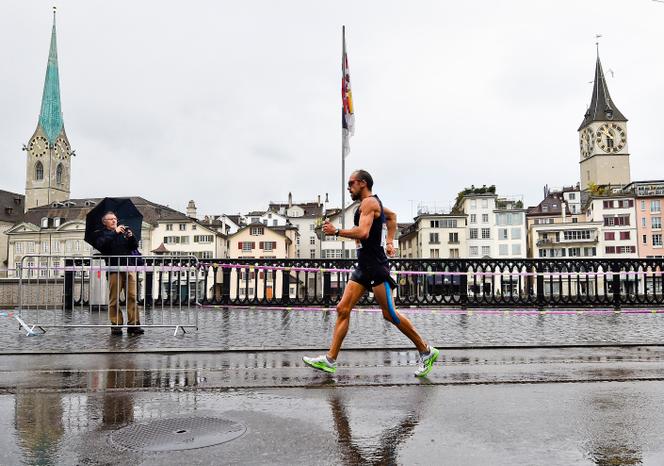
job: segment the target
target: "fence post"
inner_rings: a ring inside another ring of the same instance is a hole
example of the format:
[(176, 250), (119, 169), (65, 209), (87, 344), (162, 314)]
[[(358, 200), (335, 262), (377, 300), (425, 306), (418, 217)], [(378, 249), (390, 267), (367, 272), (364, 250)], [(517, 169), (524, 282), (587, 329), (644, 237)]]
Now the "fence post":
[(618, 272), (614, 271), (614, 267), (615, 263), (613, 263), (611, 269), (613, 273), (612, 278), (613, 305), (615, 309), (620, 309), (621, 305), (621, 298), (620, 275), (620, 268), (621, 267), (617, 266)]
[[(231, 280), (231, 275), (232, 269), (227, 267), (222, 269), (222, 289), (221, 293), (220, 300), (222, 304), (230, 304)], [(215, 269), (215, 284), (216, 282), (216, 277), (217, 269)]]
[(537, 300), (538, 306), (540, 310), (544, 308), (545, 304), (544, 289), (544, 277), (543, 273), (544, 271), (542, 266), (541, 268), (539, 263), (535, 265), (536, 281), (537, 292), (536, 290)]
[(282, 300), (284, 304), (290, 303), (290, 268), (286, 266), (282, 272)]
[(323, 272), (323, 301), (326, 306), (331, 303), (331, 272)]
[(457, 272), (462, 272), (459, 276), (458, 274), (459, 280), (460, 302), (462, 309), (466, 309), (468, 305), (468, 278), (467, 274), (468, 268), (467, 264), (464, 260), (464, 262), (457, 262)]
[(73, 310), (73, 303), (74, 281), (74, 259), (65, 259), (64, 262), (65, 269), (64, 276), (64, 310)]

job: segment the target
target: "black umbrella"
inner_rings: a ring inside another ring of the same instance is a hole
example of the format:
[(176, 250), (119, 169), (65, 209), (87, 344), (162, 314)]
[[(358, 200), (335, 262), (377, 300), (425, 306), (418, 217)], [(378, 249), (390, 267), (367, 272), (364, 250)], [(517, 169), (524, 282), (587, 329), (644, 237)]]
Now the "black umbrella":
[(133, 203), (130, 198), (111, 198), (107, 197), (102, 200), (92, 209), (88, 213), (86, 217), (85, 241), (94, 247), (95, 245), (95, 239), (99, 230), (105, 228), (102, 222), (102, 218), (107, 212), (111, 211), (116, 214), (118, 221), (118, 225), (123, 225), (131, 229), (138, 242), (141, 238), (141, 229), (143, 216)]

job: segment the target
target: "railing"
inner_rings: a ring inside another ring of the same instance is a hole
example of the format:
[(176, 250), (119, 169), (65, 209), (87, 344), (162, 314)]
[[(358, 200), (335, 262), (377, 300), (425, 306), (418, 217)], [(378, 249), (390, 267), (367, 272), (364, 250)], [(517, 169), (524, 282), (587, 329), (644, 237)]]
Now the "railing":
[[(517, 259), (513, 260), (429, 259), (395, 259), (390, 261), (391, 270), (398, 284), (394, 297), (396, 305), (405, 306), (517, 307), (552, 307), (581, 306), (585, 307), (664, 306), (664, 260), (660, 259)], [(197, 298), (202, 305), (279, 306), (332, 306), (339, 302), (346, 284), (356, 263), (351, 259), (215, 259), (202, 261), (199, 265), (199, 280), (205, 293)], [(368, 292), (358, 304), (365, 305), (373, 304), (373, 296)]]

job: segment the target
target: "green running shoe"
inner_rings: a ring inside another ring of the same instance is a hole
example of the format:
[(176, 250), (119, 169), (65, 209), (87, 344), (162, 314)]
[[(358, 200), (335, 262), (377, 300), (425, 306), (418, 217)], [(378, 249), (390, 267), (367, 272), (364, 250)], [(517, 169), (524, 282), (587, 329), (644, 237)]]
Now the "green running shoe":
[(415, 377), (425, 377), (430, 373), (433, 368), (433, 364), (437, 359), (439, 355), (439, 350), (435, 348), (430, 346), (429, 349), (429, 353), (425, 356), (420, 356), (420, 361), (417, 367), (417, 371), (415, 373)]
[(305, 356), (301, 359), (308, 365), (314, 368), (325, 372), (332, 373), (332, 374), (336, 372), (336, 362), (332, 363), (329, 362), (326, 355), (322, 355), (317, 357), (307, 357)]

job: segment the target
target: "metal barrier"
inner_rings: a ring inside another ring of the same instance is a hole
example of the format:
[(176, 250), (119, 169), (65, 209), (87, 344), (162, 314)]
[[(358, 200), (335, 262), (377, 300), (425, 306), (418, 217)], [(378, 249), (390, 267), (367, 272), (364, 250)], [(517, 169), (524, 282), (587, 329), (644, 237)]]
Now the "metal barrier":
[(101, 327), (110, 328), (117, 332), (126, 327), (129, 333), (136, 333), (138, 327), (175, 327), (174, 336), (179, 332), (186, 333), (186, 328), (198, 328), (198, 307), (197, 298), (200, 294), (198, 276), (199, 265), (195, 256), (96, 256), (84, 257), (45, 255), (28, 255), (23, 257), (16, 271), (19, 280), (18, 293), (18, 308), (15, 317), (28, 335), (36, 335), (35, 328), (43, 333), (47, 327)]
[[(624, 259), (620, 260), (598, 259), (518, 259), (510, 260), (488, 259), (390, 259), (392, 273), (398, 284), (394, 295), (395, 304), (402, 306), (508, 307), (577, 307), (664, 306), (664, 259)], [(198, 300), (202, 305), (300, 306), (318, 305), (329, 306), (338, 303), (356, 262), (350, 259), (212, 259), (200, 264), (204, 293)], [(365, 305), (373, 303), (373, 295), (367, 292), (359, 304)]]

